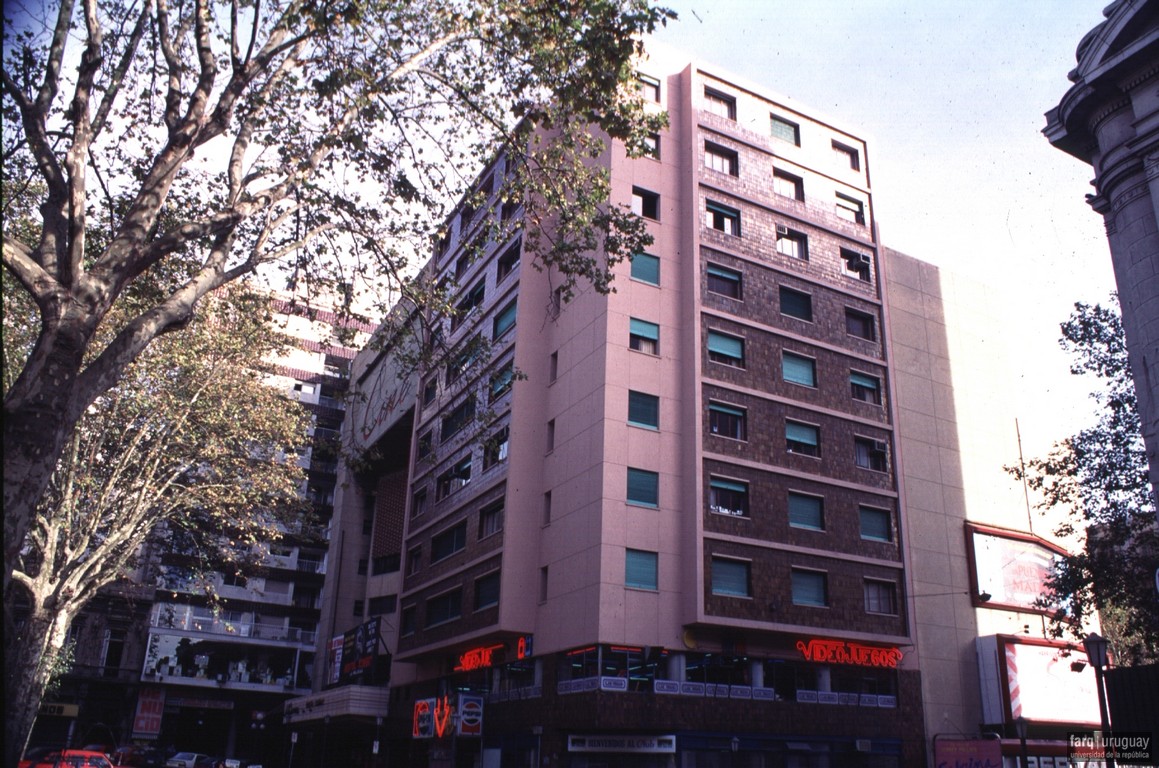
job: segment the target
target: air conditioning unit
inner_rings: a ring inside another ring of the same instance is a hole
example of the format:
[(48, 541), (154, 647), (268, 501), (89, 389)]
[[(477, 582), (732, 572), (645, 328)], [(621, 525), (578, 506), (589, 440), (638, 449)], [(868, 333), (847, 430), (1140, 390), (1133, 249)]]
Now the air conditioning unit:
[(887, 446), (886, 442), (882, 441), (874, 441), (873, 446), (875, 450), (883, 452), (887, 451)]
[(856, 254), (856, 258), (852, 260), (853, 265), (858, 266), (871, 266), (871, 260), (869, 256), (865, 254)]
[(856, 751), (861, 752), (867, 752), (871, 751), (871, 740), (867, 739), (855, 739), (855, 747)]
[(787, 226), (778, 224), (776, 227), (776, 234), (779, 236), (788, 236), (789, 230)]

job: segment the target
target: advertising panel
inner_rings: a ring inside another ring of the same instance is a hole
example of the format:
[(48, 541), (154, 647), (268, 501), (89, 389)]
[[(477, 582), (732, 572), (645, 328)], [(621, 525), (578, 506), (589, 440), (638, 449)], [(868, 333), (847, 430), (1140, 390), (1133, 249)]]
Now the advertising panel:
[(967, 528), (969, 550), (973, 566), (972, 575), (976, 583), (975, 595), (987, 595), (986, 604), (991, 607), (1008, 607), (1019, 611), (1051, 613), (1059, 606), (1036, 606), (1036, 602), (1044, 592), (1046, 580), (1056, 558), (1064, 551), (1050, 543), (1028, 534), (970, 524)]

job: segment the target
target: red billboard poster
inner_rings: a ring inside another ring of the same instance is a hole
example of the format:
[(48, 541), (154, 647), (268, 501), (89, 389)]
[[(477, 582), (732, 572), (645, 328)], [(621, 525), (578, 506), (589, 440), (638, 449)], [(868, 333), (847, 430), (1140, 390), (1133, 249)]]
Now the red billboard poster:
[(482, 697), (464, 694), (459, 694), (459, 702), (458, 735), (468, 737), (482, 737), (483, 723), (483, 707), (484, 701)]
[(161, 688), (142, 688), (139, 692), (136, 713), (134, 718), (133, 733), (133, 739), (156, 739), (160, 734), (165, 703), (165, 691)]

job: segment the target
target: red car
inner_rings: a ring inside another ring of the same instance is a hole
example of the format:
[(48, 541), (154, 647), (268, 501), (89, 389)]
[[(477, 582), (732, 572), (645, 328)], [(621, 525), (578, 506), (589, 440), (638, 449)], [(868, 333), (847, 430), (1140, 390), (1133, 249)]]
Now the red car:
[(31, 763), (29, 768), (114, 768), (108, 757), (104, 753), (88, 750), (73, 750), (67, 749), (57, 752), (51, 752)]

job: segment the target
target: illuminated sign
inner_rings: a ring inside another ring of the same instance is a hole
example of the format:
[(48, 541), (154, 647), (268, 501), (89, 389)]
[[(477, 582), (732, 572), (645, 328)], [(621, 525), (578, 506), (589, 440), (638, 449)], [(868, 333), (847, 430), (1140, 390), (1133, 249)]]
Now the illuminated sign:
[(435, 699), (420, 699), (415, 702), (413, 713), (412, 730), (412, 738), (433, 738), (434, 732), (433, 710), (435, 706)]
[(811, 639), (807, 641), (799, 640), (795, 645), (808, 661), (876, 667), (896, 668), (903, 656), (902, 651), (895, 647), (876, 647), (838, 640)]
[(449, 703), (449, 697), (445, 695), (439, 699), (436, 699), (434, 713), (434, 723), (435, 733), (437, 737), (441, 738), (446, 735), (448, 725), (451, 719), (454, 709)]
[(483, 722), (483, 711), (484, 701), (482, 697), (464, 694), (459, 694), (459, 712), (457, 732), (458, 736), (475, 737), (482, 736)]
[(475, 648), (467, 651), (460, 655), (459, 659), (459, 663), (453, 670), (460, 672), (465, 671), (469, 671), (492, 666), (492, 660), (494, 652), (505, 648), (504, 644), (497, 644), (492, 646)]
[[(517, 643), (517, 659), (525, 659), (530, 658), (533, 654), (533, 635), (523, 635), (518, 638)], [(1159, 585), (1159, 571), (1157, 571), (1157, 585)]]

